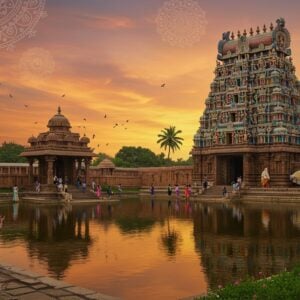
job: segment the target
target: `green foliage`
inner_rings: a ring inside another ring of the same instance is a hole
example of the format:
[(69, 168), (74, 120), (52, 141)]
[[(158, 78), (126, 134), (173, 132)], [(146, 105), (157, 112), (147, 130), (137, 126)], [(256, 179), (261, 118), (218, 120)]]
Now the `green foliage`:
[(105, 158), (111, 159), (109, 160), (113, 160), (113, 158), (108, 155), (104, 153), (102, 153), (100, 152), (97, 157), (93, 160), (92, 165), (93, 166), (98, 166), (100, 162), (101, 163)]
[(124, 147), (119, 150), (114, 159), (108, 155), (104, 153), (99, 153), (97, 158), (93, 161), (92, 165), (97, 166), (103, 159), (107, 158), (113, 161), (116, 166), (119, 167), (133, 168), (138, 167), (152, 167), (169, 166), (192, 165), (192, 161), (191, 156), (188, 160), (184, 160), (181, 158), (176, 161), (166, 158), (164, 153), (157, 155), (149, 149), (140, 147)]
[(226, 299), (230, 300), (239, 299), (255, 299), (259, 300), (268, 299), (300, 299), (300, 267), (296, 267), (293, 271), (289, 272), (283, 272), (278, 275), (267, 278), (260, 280), (249, 280), (239, 283), (229, 285), (222, 289), (215, 291), (211, 292), (206, 296), (198, 298), (199, 300)]
[(158, 139), (157, 143), (159, 143), (161, 148), (168, 149), (168, 160), (170, 157), (170, 151), (172, 150), (173, 154), (177, 149), (178, 151), (180, 149), (180, 145), (182, 145), (183, 138), (177, 135), (183, 132), (180, 130), (176, 130), (176, 128), (175, 126), (171, 126), (168, 128), (164, 128), (158, 136), (159, 139)]
[(116, 155), (114, 161), (115, 165), (119, 167), (143, 167), (160, 166), (163, 160), (162, 156), (158, 156), (153, 152), (149, 149), (140, 147), (130, 147), (124, 146)]
[(119, 227), (122, 231), (123, 233), (128, 234), (135, 234), (141, 232), (149, 232), (155, 224), (155, 220), (152, 218), (148, 217), (128, 216), (122, 216), (117, 218), (116, 218), (115, 222)]
[(22, 163), (28, 161), (24, 158), (19, 156), (24, 150), (25, 148), (24, 146), (11, 142), (10, 143), (4, 142), (0, 148), (0, 162), (15, 163)]

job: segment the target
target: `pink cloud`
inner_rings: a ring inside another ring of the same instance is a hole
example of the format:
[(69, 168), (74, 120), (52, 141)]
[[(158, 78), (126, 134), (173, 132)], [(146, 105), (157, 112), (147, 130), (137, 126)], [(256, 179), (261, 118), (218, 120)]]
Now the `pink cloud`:
[(114, 16), (94, 15), (80, 15), (79, 17), (85, 25), (92, 28), (103, 29), (130, 29), (135, 27), (135, 22), (131, 19), (127, 17), (123, 16)]

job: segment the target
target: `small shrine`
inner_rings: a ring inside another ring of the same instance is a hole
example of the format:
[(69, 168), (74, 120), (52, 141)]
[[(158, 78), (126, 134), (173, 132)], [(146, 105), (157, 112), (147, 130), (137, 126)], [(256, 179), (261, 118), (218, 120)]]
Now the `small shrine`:
[[(58, 106), (58, 111), (48, 122), (47, 126), (49, 129), (47, 132), (41, 133), (36, 137), (33, 136), (28, 139), (29, 147), (20, 155), (27, 158), (29, 162), (29, 175), (31, 184), (37, 179), (42, 185), (53, 185), (54, 176), (56, 176), (69, 184), (74, 184), (79, 176), (81, 179), (87, 181), (90, 162), (95, 155), (92, 149), (88, 147), (90, 139), (84, 135), (81, 139), (79, 134), (70, 132), (71, 126), (69, 121), (61, 112), (61, 108)], [(38, 161), (38, 178), (33, 178), (33, 163)]]
[(192, 152), (194, 162), (193, 181), (197, 184), (202, 184), (205, 179), (216, 185), (228, 185), (241, 175), (246, 186), (259, 186), (260, 176), (264, 168), (268, 168), (273, 186), (286, 186), (290, 184), (289, 176), (295, 171), (300, 170), (300, 151), (299, 108), (300, 83), (296, 76), (290, 50), (291, 38), (283, 18), (278, 18), (275, 27), (272, 23), (268, 28), (264, 25), (262, 29), (258, 27), (254, 30), (238, 32), (236, 37), (234, 33), (225, 32), (219, 42), (217, 60), (215, 71), (215, 77), (210, 87), (210, 92), (205, 102), (205, 108), (200, 120), (200, 126), (194, 138), (194, 146)]

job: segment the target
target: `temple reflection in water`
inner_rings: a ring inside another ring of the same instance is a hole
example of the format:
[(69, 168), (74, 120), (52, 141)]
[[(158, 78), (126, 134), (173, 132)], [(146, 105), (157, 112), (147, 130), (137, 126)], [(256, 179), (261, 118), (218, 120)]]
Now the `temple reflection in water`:
[(194, 216), (194, 228), (195, 246), (201, 258), (201, 262), (206, 273), (209, 286), (212, 288), (250, 276), (257, 277), (260, 272), (265, 276), (271, 274), (275, 274), (287, 268), (288, 269), (295, 265), (300, 259), (300, 211), (276, 209), (240, 208), (235, 207), (231, 208), (215, 208), (207, 206)]
[[(6, 216), (6, 221), (0, 232), (0, 254), (2, 245), (9, 247), (19, 243), (25, 245), (24, 254), (45, 264), (49, 274), (56, 278), (64, 278), (67, 272), (72, 272), (72, 267), (78, 263), (82, 265), (93, 263), (96, 256), (99, 271), (108, 266), (108, 270), (129, 269), (138, 268), (139, 264), (150, 256), (155, 260), (165, 260), (175, 263), (181, 260), (187, 250), (193, 255), (195, 269), (206, 277), (206, 287), (213, 288), (250, 276), (257, 277), (260, 271), (265, 275), (277, 273), (290, 268), (300, 261), (300, 211), (290, 208), (227, 207), (223, 206), (179, 203), (173, 202), (169, 209), (167, 202), (144, 200), (122, 200), (121, 203), (74, 206), (40, 206), (36, 207), (16, 204), (0, 208), (1, 213)], [(119, 267), (117, 262), (107, 259), (108, 255), (116, 261), (126, 244), (134, 256), (141, 256), (132, 261), (124, 261)], [(110, 248), (103, 249), (105, 239), (109, 240)], [(189, 272), (190, 266), (181, 265), (183, 272)], [(114, 251), (114, 253), (101, 253), (105, 251)], [(147, 240), (149, 249), (144, 248)], [(135, 248), (129, 248), (134, 241)], [(148, 250), (147, 256), (141, 255)], [(195, 278), (195, 287), (199, 284)], [(117, 275), (112, 272), (111, 276)]]

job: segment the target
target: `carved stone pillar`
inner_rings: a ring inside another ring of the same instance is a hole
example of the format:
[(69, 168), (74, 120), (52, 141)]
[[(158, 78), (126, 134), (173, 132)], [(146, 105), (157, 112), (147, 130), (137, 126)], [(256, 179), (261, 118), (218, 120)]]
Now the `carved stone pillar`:
[(28, 178), (28, 184), (31, 185), (33, 184), (33, 167), (34, 159), (29, 159), (29, 163)]
[(85, 181), (88, 185), (89, 175), (89, 171), (91, 160), (90, 158), (85, 158)]
[(243, 155), (243, 181), (245, 186), (247, 186), (251, 185), (251, 175), (253, 172), (252, 168), (251, 167), (252, 162), (251, 155), (252, 154), (247, 153)]
[(54, 157), (46, 157), (47, 171), (47, 184), (49, 185), (53, 184), (54, 173), (53, 172), (53, 167), (55, 159)]
[(74, 184), (76, 183), (77, 177), (78, 176), (77, 171), (77, 164), (78, 160), (76, 159), (75, 158), (72, 162), (72, 176), (71, 183)]

